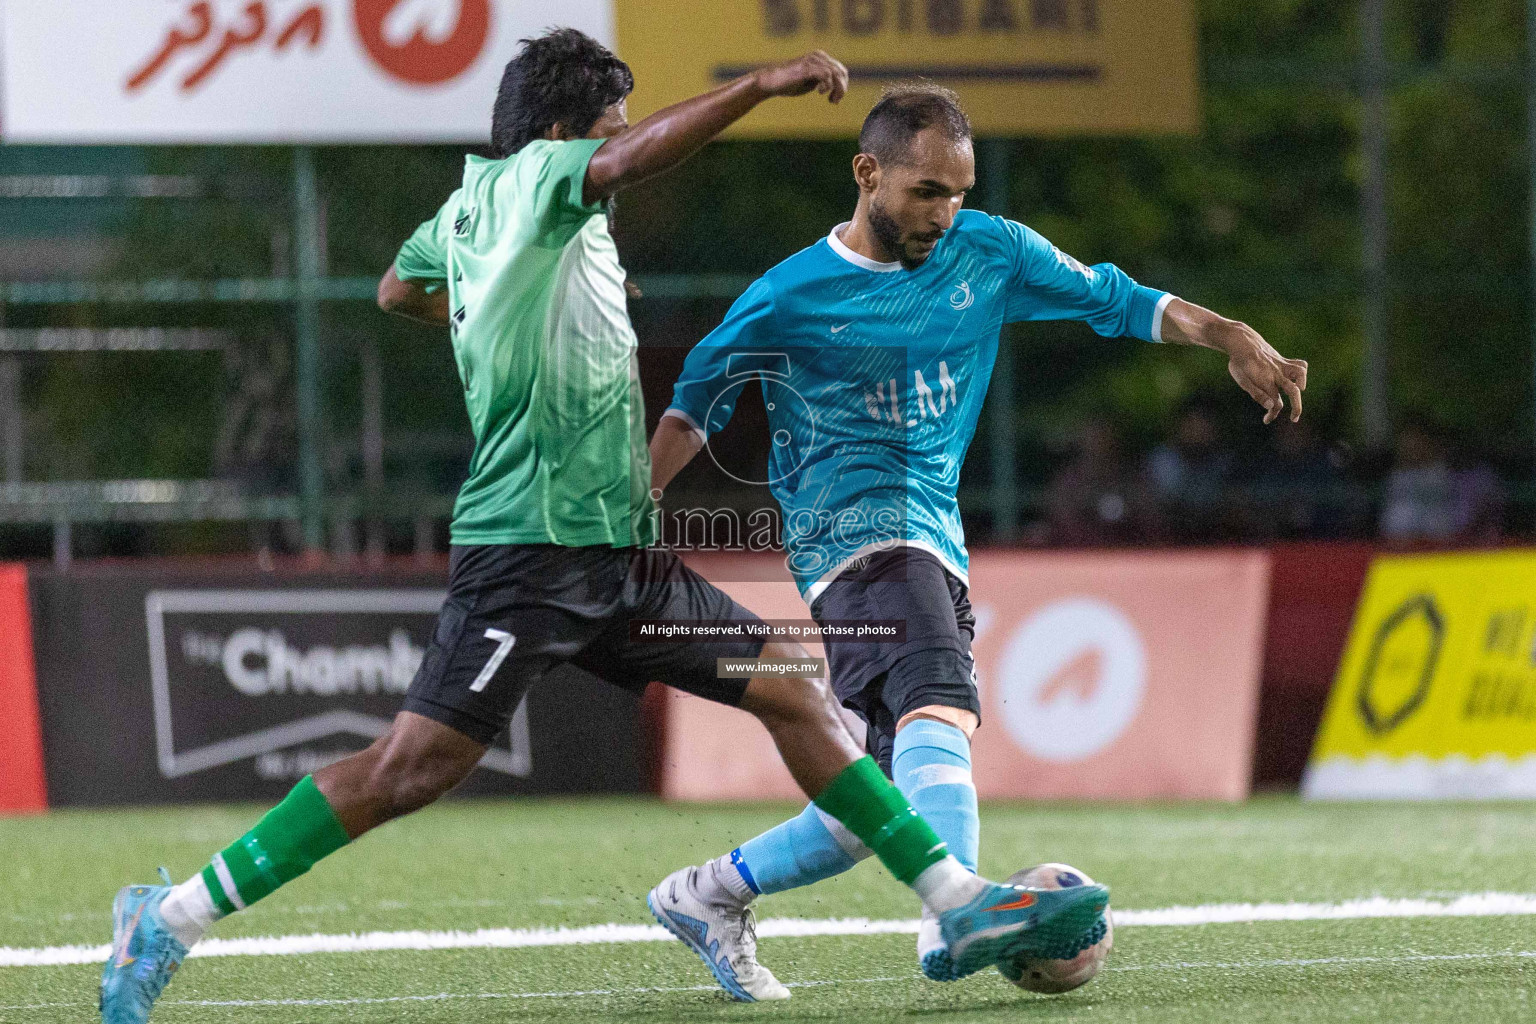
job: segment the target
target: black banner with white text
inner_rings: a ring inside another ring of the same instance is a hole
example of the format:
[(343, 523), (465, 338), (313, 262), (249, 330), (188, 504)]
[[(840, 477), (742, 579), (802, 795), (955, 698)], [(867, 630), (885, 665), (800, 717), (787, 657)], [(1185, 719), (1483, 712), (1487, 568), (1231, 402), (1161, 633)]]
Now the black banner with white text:
[[(231, 571), (193, 572), (119, 566), (80, 566), (68, 573), (34, 572), (29, 583), (48, 792), (53, 806), (280, 798), (299, 778), (367, 746), (389, 727), (431, 639), (444, 594), (444, 576), (428, 572), (278, 575)], [(461, 792), (477, 794), (631, 792), (644, 788), (638, 703), (633, 696), (568, 667), (536, 683)]]

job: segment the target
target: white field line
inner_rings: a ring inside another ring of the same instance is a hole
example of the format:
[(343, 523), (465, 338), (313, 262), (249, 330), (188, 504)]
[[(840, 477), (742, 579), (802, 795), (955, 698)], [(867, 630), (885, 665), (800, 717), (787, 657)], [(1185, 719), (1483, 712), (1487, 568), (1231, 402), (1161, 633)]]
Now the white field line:
[[(288, 1006), (321, 1007), (479, 1000), (559, 999), (566, 998), (707, 992), (719, 991), (717, 984), (673, 987), (645, 987), (531, 992), (443, 993), (399, 996), (320, 999), (213, 1000), (166, 1000), (162, 1005), (193, 1006), (207, 1008), (242, 1008)], [(1453, 954), (1414, 954), (1398, 956), (1338, 957), (1308, 959), (1279, 959), (1226, 962), (1176, 962), (1106, 967), (1105, 972), (1223, 970), (1266, 970), (1323, 966), (1394, 965), (1433, 962), (1517, 959), (1536, 959), (1536, 950)], [(786, 983), (789, 988), (808, 988), (832, 985), (854, 985), (919, 981), (923, 977), (915, 973), (910, 975), (851, 979), (830, 979)], [(95, 1002), (51, 1002), (30, 1004), (0, 1005), (0, 1011), (93, 1007)]]
[[(671, 940), (667, 932), (658, 925), (604, 924), (574, 928), (482, 929), (471, 931), (400, 931), (353, 934), (317, 934), (204, 940), (191, 951), (190, 957), (294, 955), (402, 950), (433, 950), (479, 948), (517, 948), (662, 941)], [(1332, 903), (1217, 904), (1144, 910), (1115, 910), (1116, 927), (1171, 926), (1267, 922), (1429, 917), (1474, 917), (1536, 915), (1536, 895), (1498, 893), (1464, 895), (1451, 900), (1373, 898)], [(917, 920), (821, 919), (775, 918), (759, 922), (758, 937), (856, 936), (882, 934), (916, 934)], [(0, 947), (0, 967), (75, 965), (100, 962), (109, 955), (109, 945), (32, 948)]]
[(1448, 954), (1408, 954), (1397, 956), (1378, 956), (1270, 959), (1253, 961), (1213, 962), (1178, 962), (1106, 967), (1104, 971), (1121, 972), (1168, 970), (1256, 970), (1295, 967), (1382, 965), (1510, 959), (1536, 959), (1536, 951), (1494, 951), (1492, 952)]
[(1223, 904), (1143, 910), (1114, 911), (1115, 926), (1176, 926), (1227, 923), (1245, 923), (1347, 919), (1422, 917), (1470, 917), (1536, 915), (1536, 895), (1489, 892), (1463, 895), (1450, 900), (1376, 897), (1332, 903), (1293, 903)]

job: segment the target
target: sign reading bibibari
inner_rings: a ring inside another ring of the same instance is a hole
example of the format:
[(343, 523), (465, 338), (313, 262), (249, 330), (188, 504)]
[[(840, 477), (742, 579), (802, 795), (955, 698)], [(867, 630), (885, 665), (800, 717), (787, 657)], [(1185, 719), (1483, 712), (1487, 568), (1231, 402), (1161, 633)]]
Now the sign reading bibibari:
[[(488, 138), (490, 101), (519, 38), (539, 34), (555, 16), (548, 4), (519, 0), (13, 0), (0, 0), (0, 69), (4, 69), (0, 136), (12, 143), (480, 142)], [(557, 19), (613, 45), (611, 0), (561, 0)]]
[(636, 81), (630, 116), (642, 116), (756, 68), (820, 47), (846, 63), (851, 89), (842, 104), (765, 104), (728, 130), (729, 135), (756, 137), (853, 137), (885, 84), (906, 79), (932, 80), (959, 91), (979, 136), (1192, 134), (1199, 129), (1199, 96), (1195, 4), (1187, 0), (668, 0), (614, 0), (619, 54), (633, 65)]

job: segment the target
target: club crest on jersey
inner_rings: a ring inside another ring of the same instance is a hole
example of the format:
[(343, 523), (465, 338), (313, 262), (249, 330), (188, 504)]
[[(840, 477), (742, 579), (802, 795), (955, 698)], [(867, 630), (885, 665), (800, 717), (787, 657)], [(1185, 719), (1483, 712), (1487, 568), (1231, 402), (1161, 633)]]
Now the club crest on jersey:
[(976, 299), (967, 281), (961, 281), (954, 291), (949, 295), (949, 302), (952, 308), (958, 311), (962, 311), (971, 307)]

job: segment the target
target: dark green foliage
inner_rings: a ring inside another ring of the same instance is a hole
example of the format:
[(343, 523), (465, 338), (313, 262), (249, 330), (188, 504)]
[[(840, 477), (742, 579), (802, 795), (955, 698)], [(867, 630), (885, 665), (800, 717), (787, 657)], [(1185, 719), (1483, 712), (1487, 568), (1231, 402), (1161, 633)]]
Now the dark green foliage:
[[(1327, 0), (1203, 0), (1200, 7), (1202, 131), (1194, 138), (1014, 140), (1009, 211), (1088, 263), (1113, 260), (1141, 279), (1252, 323), (1284, 352), (1312, 362), (1308, 408), (1334, 440), (1352, 440), (1360, 358), (1359, 107), (1355, 99), (1356, 7)], [(1399, 418), (1423, 413), (1522, 476), (1533, 435), (1523, 4), (1513, 0), (1389, 2), (1392, 404)], [(619, 198), (616, 227), (625, 264), (638, 275), (675, 272), (756, 273), (821, 236), (852, 210), (851, 142), (727, 142), (711, 146), (682, 169)], [(34, 358), (26, 378), (34, 430), (27, 471), (32, 478), (202, 476), (221, 471), (211, 446), (237, 381), (210, 356)], [(101, 276), (151, 279), (285, 276), (292, 269), (288, 149), (257, 147), (101, 151), (151, 173), (193, 174), (256, 184), (264, 197), (104, 204), (88, 225), (61, 213), (60, 230), (100, 232), (121, 240)], [(1235, 396), (1218, 357), (1099, 339), (1080, 325), (1019, 327), (1018, 457), (1025, 486), (1042, 484), (1056, 452), (1087, 414), (1108, 413), (1140, 445), (1161, 437), (1180, 400), (1201, 392)], [(325, 398), (336, 450), (329, 458), (336, 487), (357, 481), (358, 346), (377, 341), (384, 355), (387, 428), (441, 438), (465, 430), (447, 338), (427, 329), (389, 321), (364, 301), (328, 304), (325, 317)], [(319, 162), (332, 276), (374, 278), (388, 266), (400, 241), (456, 187), (463, 156), (458, 147), (350, 147), (323, 150)], [(8, 323), (171, 324), (229, 327), (257, 351), (292, 334), (291, 310), (272, 304), (245, 306), (10, 307)], [(724, 302), (648, 299), (633, 307), (643, 345), (688, 346), (723, 312)], [(75, 151), (10, 150), (0, 160), (12, 174), (100, 161)], [(986, 425), (967, 469), (967, 485), (986, 482)], [(38, 230), (28, 205), (9, 233)], [(647, 382), (652, 405), (664, 399), (668, 382)], [(417, 473), (450, 488), (441, 468)], [(1239, 425), (1258, 416), (1233, 401)]]

